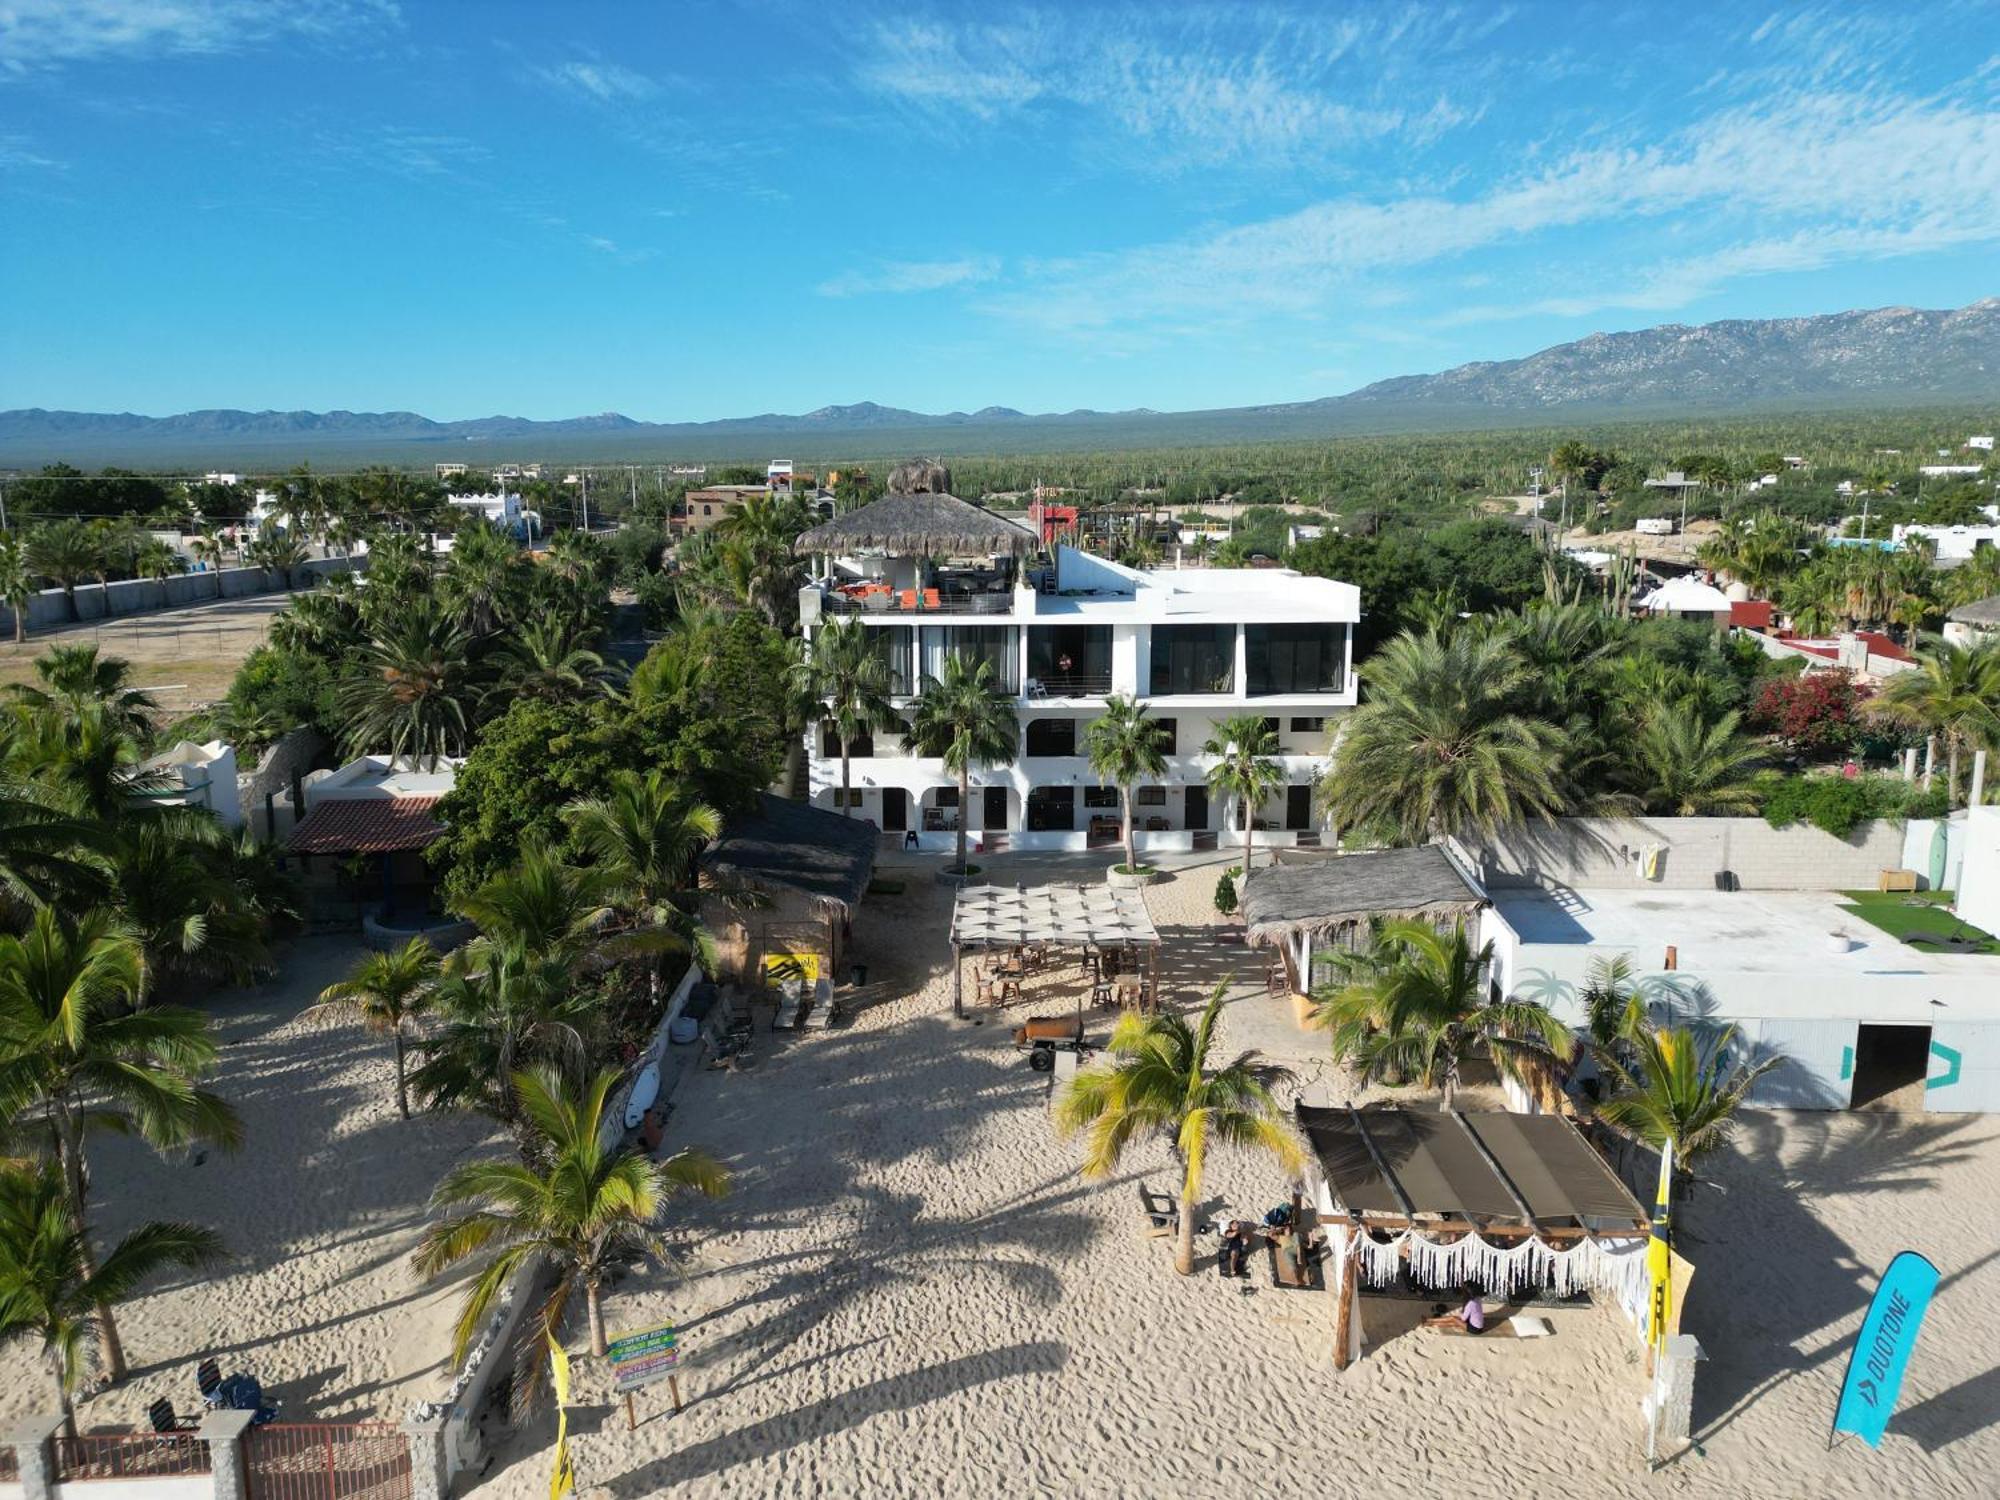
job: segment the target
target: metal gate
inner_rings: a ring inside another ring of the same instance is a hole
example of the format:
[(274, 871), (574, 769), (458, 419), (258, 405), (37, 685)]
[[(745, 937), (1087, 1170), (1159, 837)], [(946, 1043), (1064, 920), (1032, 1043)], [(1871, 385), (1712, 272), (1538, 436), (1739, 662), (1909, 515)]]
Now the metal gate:
[(246, 1443), (248, 1500), (408, 1500), (412, 1487), (408, 1438), (397, 1426), (387, 1423), (324, 1424), (273, 1424), (251, 1429)]

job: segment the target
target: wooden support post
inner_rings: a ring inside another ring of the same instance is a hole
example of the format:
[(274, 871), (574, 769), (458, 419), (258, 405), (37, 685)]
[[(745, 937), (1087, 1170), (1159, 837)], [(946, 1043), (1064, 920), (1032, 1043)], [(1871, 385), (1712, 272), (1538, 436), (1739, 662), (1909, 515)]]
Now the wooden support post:
[(1337, 1264), (1340, 1277), (1340, 1287), (1335, 1326), (1334, 1364), (1337, 1370), (1344, 1370), (1350, 1365), (1349, 1350), (1351, 1343), (1359, 1256), (1358, 1235), (1362, 1232), (1357, 1225), (1348, 1229), (1349, 1242), (1341, 1251)]
[(680, 1414), (684, 1410), (680, 1393), (678, 1389), (678, 1380), (677, 1375), (671, 1375), (667, 1377), (676, 1415)]
[(628, 1430), (636, 1430), (636, 1419), (632, 1393), (628, 1390), (624, 1395), (624, 1404), (628, 1422)]

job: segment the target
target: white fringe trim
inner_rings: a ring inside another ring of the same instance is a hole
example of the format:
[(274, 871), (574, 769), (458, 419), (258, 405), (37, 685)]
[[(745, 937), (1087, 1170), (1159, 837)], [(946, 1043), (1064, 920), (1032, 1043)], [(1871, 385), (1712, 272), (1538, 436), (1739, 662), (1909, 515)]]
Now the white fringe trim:
[[(1602, 1244), (1583, 1238), (1566, 1248), (1558, 1248), (1537, 1237), (1508, 1248), (1494, 1245), (1472, 1232), (1443, 1245), (1408, 1229), (1385, 1242), (1360, 1230), (1358, 1266), (1363, 1283), (1378, 1287), (1393, 1285), (1399, 1278), (1405, 1249), (1412, 1278), (1420, 1286), (1453, 1292), (1470, 1283), (1497, 1295), (1509, 1295), (1525, 1287), (1546, 1287), (1559, 1298), (1589, 1291), (1605, 1291), (1637, 1322), (1643, 1321), (1647, 1307), (1648, 1279), (1643, 1239)], [(1338, 1232), (1338, 1241), (1355, 1232), (1344, 1228)]]

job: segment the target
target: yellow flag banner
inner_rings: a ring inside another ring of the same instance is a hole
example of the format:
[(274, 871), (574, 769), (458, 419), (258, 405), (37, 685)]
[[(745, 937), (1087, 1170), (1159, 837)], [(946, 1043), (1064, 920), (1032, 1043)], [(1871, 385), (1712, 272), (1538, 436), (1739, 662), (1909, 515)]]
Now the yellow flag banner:
[(564, 1495), (574, 1493), (576, 1486), (575, 1471), (567, 1440), (567, 1407), (570, 1397), (570, 1366), (565, 1352), (552, 1334), (545, 1332), (549, 1353), (553, 1387), (558, 1407), (558, 1428), (549, 1500), (561, 1500)]
[(1651, 1291), (1647, 1335), (1647, 1344), (1656, 1349), (1662, 1347), (1672, 1330), (1671, 1305), (1670, 1194), (1673, 1159), (1673, 1144), (1670, 1138), (1663, 1148), (1648, 1250), (1648, 1266)]

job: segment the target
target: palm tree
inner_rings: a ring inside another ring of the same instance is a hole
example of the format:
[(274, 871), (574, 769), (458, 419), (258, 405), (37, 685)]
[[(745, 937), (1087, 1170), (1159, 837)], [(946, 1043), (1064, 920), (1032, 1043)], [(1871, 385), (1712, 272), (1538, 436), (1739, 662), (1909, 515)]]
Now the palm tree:
[(552, 613), (530, 619), (516, 628), (498, 653), (501, 680), (492, 691), (497, 696), (527, 696), (555, 702), (579, 700), (604, 694), (617, 675), (601, 655), (586, 645), (592, 633), (571, 619)]
[(1219, 795), (1237, 798), (1243, 822), (1245, 851), (1243, 868), (1246, 878), (1252, 866), (1256, 814), (1266, 798), (1285, 783), (1284, 771), (1273, 757), (1279, 746), (1269, 721), (1257, 714), (1238, 714), (1217, 722), (1209, 739), (1202, 745), (1202, 753), (1217, 758), (1207, 773), (1208, 787)]
[(1491, 942), (1474, 951), (1460, 921), (1447, 936), (1430, 923), (1415, 919), (1390, 919), (1374, 925), (1369, 949), (1335, 956), (1342, 982), (1319, 991), (1314, 1023), (1329, 1031), (1336, 1060), (1356, 1067), (1365, 1078), (1412, 1082), (1442, 1091), (1442, 1107), (1449, 1110), (1464, 1059), (1483, 1048), (1503, 1075), (1527, 1085), (1524, 1064), (1554, 1064), (1572, 1055), (1570, 1031), (1544, 1007), (1528, 1000), (1488, 998), (1486, 975), (1492, 956)]
[(912, 709), (907, 741), (918, 755), (941, 758), (946, 769), (958, 776), (959, 810), (954, 874), (965, 875), (970, 772), (974, 765), (987, 766), (1012, 762), (1018, 746), (1019, 725), (1012, 699), (992, 685), (992, 662), (953, 654), (945, 659), (942, 677), (925, 676)]
[(461, 627), (475, 640), (482, 640), (497, 631), (503, 617), (509, 615), (522, 579), (522, 552), (505, 530), (481, 520), (465, 524), (454, 534), (451, 554), (439, 583), (439, 593)]
[[(362, 655), (359, 671), (341, 688), (340, 704), (348, 720), (347, 743), (352, 754), (382, 753), (409, 758), (431, 770), (439, 758), (463, 753), (469, 738), (468, 704), (474, 697), (469, 639), (465, 631), (441, 613), (425, 606), (405, 608), (400, 620), (389, 622)], [(377, 584), (372, 582), (368, 593), (372, 602)]]
[(46, 578), (63, 590), (70, 620), (81, 620), (76, 597), (77, 584), (94, 575), (99, 564), (101, 549), (99, 539), (84, 522), (73, 520), (47, 522), (27, 532), (26, 548), (28, 564), (36, 574)]
[(73, 892), (89, 888), (100, 878), (95, 856), (105, 845), (104, 830), (90, 822), (69, 816), (54, 805), (51, 793), (40, 787), (0, 781), (0, 891), (15, 900), (36, 903), (50, 901), (59, 890)]
[(93, 1267), (83, 1236), (71, 1213), (61, 1173), (53, 1163), (0, 1166), (0, 1340), (39, 1338), (69, 1436), (75, 1436), (74, 1399), (96, 1338), (92, 1316), (130, 1298), (145, 1282), (169, 1267), (197, 1269), (213, 1266), (226, 1258), (220, 1237), (211, 1230), (187, 1223), (147, 1222), (126, 1235)]
[(430, 1107), (474, 1109), (508, 1126), (518, 1127), (522, 1119), (520, 1102), (510, 1081), (517, 1070), (532, 1065), (550, 1065), (572, 1078), (581, 1077), (599, 1015), (589, 993), (578, 988), (569, 954), (528, 951), (519, 945), (490, 945), (460, 950), (445, 959), (430, 1007), (443, 1021), (418, 1044), (423, 1059), (409, 1077), (413, 1089)]
[(583, 869), (566, 863), (544, 848), (530, 845), (518, 861), (454, 903), (455, 910), (482, 930), (475, 947), (518, 946), (531, 952), (557, 954), (569, 952), (610, 914), (607, 874), (597, 869)]
[(1322, 783), (1322, 793), (1342, 826), (1363, 825), (1386, 830), (1404, 844), (1474, 833), (1489, 835), (1531, 817), (1546, 818), (1566, 810), (1561, 774), (1567, 739), (1560, 728), (1519, 710), (1529, 680), (1521, 658), (1505, 635), (1458, 629), (1447, 640), (1432, 632), (1400, 635), (1370, 659), (1368, 698), (1348, 719), (1337, 757)]
[(74, 717), (96, 706), (106, 709), (115, 728), (144, 742), (151, 737), (158, 701), (131, 684), (131, 663), (123, 658), (102, 655), (96, 643), (60, 644), (52, 644), (34, 663), (37, 682), (12, 686), (16, 699), (32, 710)]
[(608, 1352), (601, 1292), (612, 1261), (636, 1249), (666, 1263), (668, 1252), (655, 1224), (669, 1199), (686, 1190), (720, 1198), (728, 1189), (727, 1172), (706, 1154), (688, 1147), (657, 1163), (636, 1147), (601, 1145), (601, 1126), (607, 1097), (620, 1079), (616, 1070), (602, 1071), (576, 1092), (551, 1070), (531, 1069), (515, 1074), (512, 1087), (536, 1141), (533, 1163), (478, 1162), (455, 1169), (433, 1194), (434, 1206), (470, 1209), (445, 1217), (428, 1231), (413, 1258), (418, 1273), (434, 1278), (480, 1255), (486, 1257), (464, 1295), (454, 1337), (454, 1362), (461, 1362), (496, 1300), (524, 1264), (542, 1258), (555, 1275), (537, 1326), (558, 1331), (579, 1288), (584, 1296), (593, 1355)]
[(149, 537), (139, 548), (134, 559), (135, 571), (140, 577), (162, 582), (168, 578), (184, 574), (187, 570), (186, 560), (178, 550), (160, 539)]
[(1127, 695), (1115, 694), (1108, 698), (1101, 716), (1089, 724), (1084, 733), (1084, 746), (1091, 766), (1102, 781), (1110, 781), (1119, 787), (1126, 871), (1137, 872), (1134, 832), (1133, 788), (1141, 779), (1162, 776), (1166, 769), (1160, 726), (1148, 717), (1148, 710)]
[(1629, 1059), (1613, 1054), (1602, 1059), (1613, 1082), (1612, 1096), (1600, 1106), (1600, 1115), (1657, 1149), (1672, 1141), (1676, 1160), (1689, 1165), (1727, 1142), (1734, 1129), (1734, 1116), (1757, 1080), (1783, 1060), (1773, 1056), (1756, 1063), (1733, 1062), (1734, 1025), (1702, 1036), (1683, 1028), (1656, 1028), (1640, 1018), (1627, 1028), (1623, 1040), (1631, 1051)]
[[(76, 1231), (88, 1251), (88, 1133), (109, 1128), (139, 1136), (161, 1151), (204, 1139), (232, 1149), (241, 1139), (241, 1124), (228, 1104), (196, 1083), (215, 1063), (216, 1047), (206, 1015), (170, 1005), (128, 1011), (142, 984), (142, 957), (138, 943), (97, 910), (70, 924), (45, 907), (37, 911), (23, 936), (0, 935), (0, 1118), (11, 1118), (47, 1139), (61, 1171)], [(121, 1379), (126, 1365), (108, 1302), (98, 1309), (109, 1378)]]
[(8, 606), (13, 615), (15, 644), (21, 644), (25, 639), (28, 608), (36, 594), (34, 571), (30, 561), (28, 548), (17, 532), (0, 532), (0, 602)]
[(1918, 670), (1900, 673), (1888, 679), (1869, 707), (1873, 713), (1942, 737), (1947, 747), (1947, 785), (1954, 801), (1958, 794), (1961, 749), (2000, 748), (2000, 646), (1989, 642), (1971, 646), (1942, 642), (1920, 656)]
[(840, 805), (844, 815), (850, 815), (851, 743), (877, 730), (900, 730), (903, 722), (890, 703), (892, 681), (887, 660), (874, 648), (877, 639), (859, 619), (829, 621), (821, 626), (809, 641), (809, 656), (794, 665), (794, 674), (811, 721), (828, 724), (839, 740), (841, 768)]
[[(723, 821), (718, 810), (679, 791), (656, 769), (643, 775), (626, 770), (613, 776), (607, 795), (574, 801), (564, 810), (571, 836), (602, 877), (601, 897), (633, 921), (668, 935), (673, 944), (695, 954), (705, 969), (713, 970), (716, 955), (713, 937), (701, 922), (691, 896), (696, 884), (694, 859), (703, 846), (720, 836)], [(648, 977), (656, 995), (659, 983), (658, 965), (652, 965)]]
[(1140, 1134), (1160, 1133), (1169, 1137), (1182, 1171), (1175, 1269), (1182, 1275), (1192, 1274), (1195, 1216), (1210, 1146), (1249, 1147), (1269, 1153), (1289, 1172), (1297, 1170), (1304, 1153), (1285, 1126), (1271, 1089), (1291, 1077), (1287, 1069), (1262, 1062), (1254, 1050), (1243, 1052), (1223, 1067), (1211, 1069), (1209, 1061), (1227, 982), (1218, 983), (1193, 1027), (1179, 1015), (1126, 1013), (1116, 1025), (1106, 1049), (1116, 1061), (1083, 1069), (1056, 1101), (1057, 1131), (1066, 1136), (1087, 1130), (1084, 1175), (1099, 1180), (1116, 1170), (1127, 1146)]
[(406, 1078), (406, 1049), (410, 1024), (427, 1009), (439, 975), (440, 956), (425, 938), (417, 936), (396, 952), (372, 952), (357, 965), (349, 977), (326, 988), (305, 1015), (310, 1020), (357, 1020), (369, 1030), (393, 1037), (396, 1074), (396, 1104), (404, 1121), (411, 1119)]
[(221, 567), (225, 552), (224, 543), (213, 526), (207, 526), (197, 535), (189, 540), (189, 549), (194, 558), (213, 571), (216, 582), (216, 598), (223, 598), (223, 587)]
[(196, 976), (213, 981), (246, 982), (269, 960), (264, 916), (239, 873), (235, 844), (221, 824), (204, 810), (150, 806), (119, 818), (112, 828), (108, 856), (112, 897), (124, 928), (141, 944), (143, 963), (139, 1004), (178, 980)]
[(1754, 813), (1759, 802), (1751, 778), (1767, 757), (1762, 746), (1739, 731), (1740, 714), (1733, 710), (1711, 720), (1695, 703), (1682, 699), (1658, 704), (1640, 717), (1625, 746), (1618, 777), (1643, 803), (1647, 813), (1674, 816), (1728, 815)]
[(1637, 1020), (1643, 1019), (1643, 1003), (1635, 980), (1633, 963), (1627, 954), (1593, 957), (1586, 969), (1585, 978), (1577, 997), (1585, 1016), (1585, 1032), (1594, 1050), (1600, 1055), (1617, 1049)]
[(287, 592), (294, 588), (296, 570), (309, 560), (310, 550), (303, 539), (291, 532), (267, 526), (246, 549), (248, 559), (262, 569), (280, 574)]

